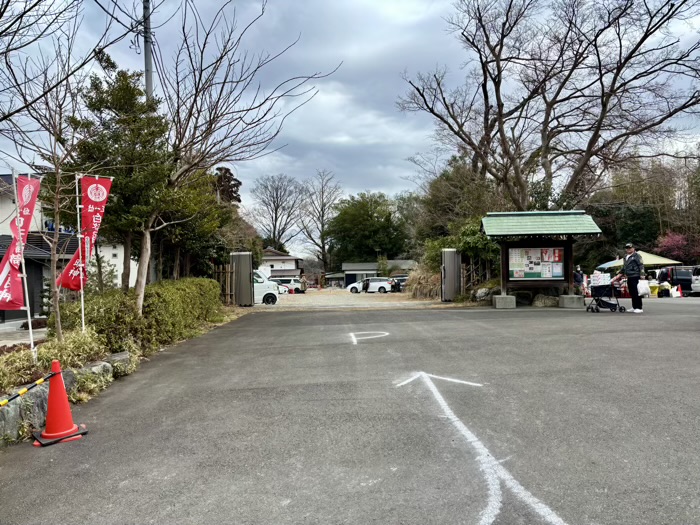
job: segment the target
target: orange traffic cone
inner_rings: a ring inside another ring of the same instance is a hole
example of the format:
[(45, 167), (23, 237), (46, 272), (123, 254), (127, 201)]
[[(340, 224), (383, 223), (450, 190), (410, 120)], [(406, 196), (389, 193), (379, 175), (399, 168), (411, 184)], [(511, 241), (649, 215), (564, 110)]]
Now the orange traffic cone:
[(46, 446), (61, 442), (71, 441), (80, 439), (88, 432), (84, 425), (77, 426), (73, 421), (69, 402), (65, 387), (59, 361), (52, 360), (52, 371), (55, 375), (50, 378), (49, 385), (48, 405), (45, 430), (40, 433), (34, 433), (35, 441), (33, 446)]

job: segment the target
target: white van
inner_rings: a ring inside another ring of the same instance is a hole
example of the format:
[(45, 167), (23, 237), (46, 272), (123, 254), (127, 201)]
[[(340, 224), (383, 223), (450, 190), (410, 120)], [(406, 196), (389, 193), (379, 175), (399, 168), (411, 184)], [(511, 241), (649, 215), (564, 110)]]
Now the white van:
[(254, 299), (255, 304), (261, 304), (272, 305), (276, 304), (278, 297), (278, 283), (271, 281), (263, 274), (257, 271), (253, 271)]

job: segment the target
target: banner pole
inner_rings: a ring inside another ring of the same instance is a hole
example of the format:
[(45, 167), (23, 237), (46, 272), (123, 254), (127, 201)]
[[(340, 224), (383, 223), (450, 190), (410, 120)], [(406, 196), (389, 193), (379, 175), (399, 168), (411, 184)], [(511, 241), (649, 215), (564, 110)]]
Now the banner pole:
[(85, 315), (84, 292), (84, 274), (87, 270), (87, 261), (83, 261), (83, 255), (82, 251), (83, 245), (83, 234), (81, 224), (81, 212), (83, 207), (80, 202), (80, 194), (79, 187), (81, 178), (82, 180), (82, 175), (76, 173), (76, 202), (77, 218), (78, 240), (79, 245), (78, 247), (80, 266), (80, 290), (81, 312), (81, 320), (82, 332), (85, 333)]
[[(18, 238), (18, 244), (20, 249), (20, 253), (22, 273), (24, 293), (24, 309), (26, 310), (30, 343), (30, 349), (32, 353), (33, 361), (35, 364), (37, 361), (37, 351), (34, 342), (31, 311), (29, 300), (27, 277), (27, 273), (24, 255), (24, 244), (22, 238), (22, 229), (24, 225), (23, 223), (20, 227), (18, 224), (18, 229), (19, 233)], [(19, 202), (17, 188), (17, 176), (16, 171), (12, 168), (12, 175), (14, 196), (15, 200), (16, 216), (15, 220), (20, 218)], [(31, 179), (31, 175), (27, 176)]]

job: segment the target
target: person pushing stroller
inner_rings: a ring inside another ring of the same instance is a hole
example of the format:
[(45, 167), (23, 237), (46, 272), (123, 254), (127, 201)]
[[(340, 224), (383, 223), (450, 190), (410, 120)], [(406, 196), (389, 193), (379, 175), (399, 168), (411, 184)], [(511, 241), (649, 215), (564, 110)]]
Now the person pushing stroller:
[(622, 268), (614, 278), (613, 282), (621, 280), (624, 275), (627, 279), (627, 285), (632, 301), (632, 309), (630, 312), (639, 314), (643, 313), (642, 297), (639, 295), (638, 286), (640, 279), (645, 273), (643, 261), (641, 257), (636, 251), (632, 243), (625, 244), (626, 255), (624, 259)]

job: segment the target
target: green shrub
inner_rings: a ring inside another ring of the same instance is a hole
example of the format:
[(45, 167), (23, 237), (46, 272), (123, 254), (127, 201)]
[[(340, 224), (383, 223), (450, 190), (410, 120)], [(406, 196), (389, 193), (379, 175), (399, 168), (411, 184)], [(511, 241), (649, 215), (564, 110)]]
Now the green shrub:
[(62, 343), (54, 340), (38, 346), (37, 359), (37, 365), (33, 363), (31, 351), (27, 349), (9, 353), (0, 356), (0, 391), (7, 392), (14, 387), (25, 384), (37, 379), (50, 371), (52, 360), (59, 359), (62, 369), (73, 368), (80, 368), (89, 362), (103, 358), (107, 353), (103, 339), (92, 330), (86, 330), (85, 334), (79, 331), (67, 332)]
[(140, 362), (140, 360), (137, 353), (130, 353), (128, 363), (118, 362), (113, 363), (113, 374), (114, 378), (117, 378), (129, 375), (134, 372), (137, 368)]
[[(222, 312), (219, 284), (215, 280), (199, 278), (189, 278), (173, 281), (164, 281), (147, 286), (144, 295), (143, 317), (138, 317), (134, 293), (125, 294), (118, 290), (111, 290), (103, 294), (85, 297), (85, 323), (104, 339), (108, 352), (115, 353), (127, 351), (131, 354), (149, 355), (161, 347), (196, 335), (205, 323), (221, 320)], [(63, 330), (75, 330), (81, 327), (79, 302), (65, 304), (60, 307)], [(53, 329), (56, 320), (51, 316), (48, 328)]]
[(64, 333), (64, 341), (51, 340), (39, 346), (37, 359), (39, 368), (43, 370), (50, 370), (52, 360), (59, 359), (62, 368), (79, 368), (90, 362), (104, 358), (108, 352), (103, 338), (91, 328), (87, 328), (85, 332), (78, 330)]
[(196, 278), (188, 278), (175, 281), (164, 281), (148, 286), (145, 291), (143, 312), (144, 330), (144, 342), (147, 347), (169, 344), (196, 335), (205, 323), (215, 321), (221, 317), (222, 306), (220, 299), (220, 285), (215, 281), (210, 279)]
[(0, 358), (0, 392), (7, 392), (13, 387), (31, 382), (36, 369), (34, 365), (31, 350), (25, 349), (1, 355)]
[[(109, 352), (114, 353), (133, 350), (134, 342), (142, 339), (143, 320), (138, 317), (135, 300), (133, 294), (125, 294), (118, 290), (111, 290), (99, 295), (93, 295), (85, 299), (85, 323), (104, 339)], [(61, 313), (62, 327), (64, 331), (77, 330), (81, 329), (80, 302), (65, 303), (61, 305)], [(49, 331), (52, 335), (55, 325), (55, 317), (51, 316), (49, 320)]]
[(108, 374), (84, 373), (76, 376), (76, 381), (74, 386), (69, 395), (69, 400), (74, 403), (82, 403), (87, 401), (104, 390), (112, 383), (113, 379), (112, 375)]

